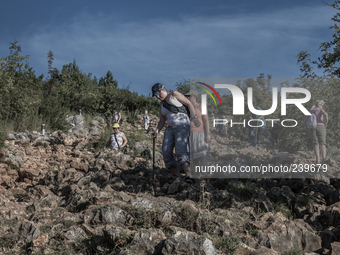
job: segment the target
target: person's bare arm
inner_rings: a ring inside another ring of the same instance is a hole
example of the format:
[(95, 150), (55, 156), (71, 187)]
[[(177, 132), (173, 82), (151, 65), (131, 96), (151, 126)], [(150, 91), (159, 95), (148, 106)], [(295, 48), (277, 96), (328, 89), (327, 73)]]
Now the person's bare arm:
[(104, 149), (111, 144), (111, 135), (110, 138), (106, 144), (105, 145), (103, 149)]
[(162, 101), (160, 104), (160, 119), (158, 123), (157, 127), (153, 134), (152, 135), (154, 139), (160, 131), (161, 131), (164, 126), (166, 121), (166, 117), (161, 113), (161, 109)]
[(118, 116), (119, 117), (117, 122), (120, 123), (121, 117), (121, 113), (119, 111)]
[(173, 91), (172, 94), (172, 96), (178, 100), (179, 102), (188, 107), (190, 111), (190, 115), (193, 117), (194, 116), (196, 116), (195, 110), (189, 99), (186, 97), (181, 93), (177, 91)]
[(307, 124), (309, 117), (307, 114), (304, 119), (305, 126), (306, 124), (307, 126)]
[(123, 142), (123, 143), (120, 147), (119, 145), (119, 149), (120, 149), (125, 146), (126, 146), (127, 142), (128, 142), (126, 136), (124, 135), (122, 136)]
[(181, 103), (189, 108), (190, 112), (191, 119), (193, 119), (194, 125), (197, 127), (199, 127), (201, 124), (199, 120), (197, 118), (194, 107), (188, 98), (187, 98), (181, 93), (177, 91), (173, 91), (172, 94), (172, 96), (178, 100)]
[(325, 126), (327, 126), (328, 120), (328, 115), (322, 108), (321, 113), (323, 114), (324, 118), (323, 122)]
[(206, 143), (210, 143), (211, 141), (210, 132), (209, 121), (208, 116), (208, 112), (206, 115), (202, 115), (203, 124), (204, 130), (205, 131)]

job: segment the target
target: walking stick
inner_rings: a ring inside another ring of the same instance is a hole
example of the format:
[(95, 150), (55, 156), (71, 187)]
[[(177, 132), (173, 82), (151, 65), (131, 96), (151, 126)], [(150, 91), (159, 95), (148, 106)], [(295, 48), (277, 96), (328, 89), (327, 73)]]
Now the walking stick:
[(156, 197), (156, 193), (155, 180), (155, 136), (153, 139), (153, 186), (154, 194)]

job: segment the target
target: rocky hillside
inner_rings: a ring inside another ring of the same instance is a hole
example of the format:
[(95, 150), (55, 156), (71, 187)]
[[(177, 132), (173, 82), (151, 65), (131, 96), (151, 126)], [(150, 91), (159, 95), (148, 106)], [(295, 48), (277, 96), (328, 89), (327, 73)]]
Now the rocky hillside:
[[(191, 254), (340, 254), (340, 181), (336, 178), (298, 179), (201, 179), (190, 185), (172, 175), (164, 166), (161, 153), (161, 138), (157, 140), (155, 157), (156, 167), (155, 191), (153, 187), (152, 142), (150, 134), (143, 134), (144, 140), (136, 143), (126, 151), (103, 151), (95, 153), (95, 148), (106, 125), (101, 117), (96, 117), (88, 127), (84, 124), (84, 120), (78, 117), (70, 117), (71, 128), (67, 134), (57, 130), (44, 136), (37, 132), (9, 133), (5, 149), (1, 152), (0, 183), (0, 254)], [(313, 156), (303, 152), (293, 155), (279, 151), (265, 144), (257, 148), (249, 147), (244, 143), (215, 135), (219, 142), (212, 141), (212, 154), (215, 158), (228, 157), (236, 164), (250, 164), (257, 161), (288, 163), (297, 162), (309, 164), (313, 162)], [(141, 132), (143, 123), (139, 122), (134, 126), (123, 124), (121, 131)], [(329, 159), (328, 165), (336, 172), (340, 163)], [(153, 116), (154, 124), (158, 120)]]

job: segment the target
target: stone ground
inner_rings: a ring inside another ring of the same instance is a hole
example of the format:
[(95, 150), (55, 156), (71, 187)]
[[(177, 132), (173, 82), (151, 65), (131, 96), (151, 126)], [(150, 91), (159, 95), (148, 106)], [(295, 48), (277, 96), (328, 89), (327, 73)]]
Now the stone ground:
[[(37, 132), (10, 133), (4, 149), (0, 154), (0, 254), (287, 254), (340, 254), (340, 182), (336, 175), (340, 163), (330, 159), (326, 162), (331, 174), (327, 176), (315, 175), (313, 179), (266, 178), (202, 179), (190, 185), (172, 175), (164, 166), (161, 153), (161, 139), (157, 139), (155, 159), (155, 181), (153, 185), (152, 140), (150, 134), (144, 134), (145, 140), (137, 143), (125, 152), (107, 150), (96, 153), (94, 149), (105, 126), (105, 121), (97, 116), (88, 129), (82, 119), (78, 117), (70, 120), (73, 125), (68, 134), (59, 131), (43, 136)], [(303, 152), (289, 154), (267, 144), (254, 148), (242, 142), (213, 134), (215, 138), (211, 145), (212, 158), (239, 165), (251, 165), (261, 162), (284, 165), (294, 163), (313, 164), (313, 155)], [(141, 132), (143, 126), (140, 121), (135, 126), (123, 125), (123, 131)], [(154, 116), (152, 125), (158, 122)]]

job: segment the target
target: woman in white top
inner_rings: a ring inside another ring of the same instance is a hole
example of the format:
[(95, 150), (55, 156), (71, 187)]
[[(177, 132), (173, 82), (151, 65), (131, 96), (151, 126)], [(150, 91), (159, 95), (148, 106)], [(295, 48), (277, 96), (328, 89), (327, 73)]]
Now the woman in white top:
[[(190, 110), (190, 115), (193, 116), (195, 125), (199, 126), (200, 124), (195, 113), (195, 109), (187, 98), (179, 92), (175, 91), (168, 93), (165, 89), (163, 84), (157, 83), (152, 87), (153, 96), (154, 96), (161, 101), (160, 106), (160, 119), (157, 127), (153, 135), (154, 139), (167, 121), (168, 126), (164, 134), (163, 145), (162, 143), (163, 158), (166, 165), (176, 176), (181, 176), (177, 166), (181, 165), (184, 170), (186, 176), (185, 181), (188, 183), (193, 183), (190, 173), (190, 151), (189, 147), (190, 127), (190, 119), (187, 113), (179, 112), (175, 113), (163, 106), (166, 103), (175, 108), (179, 108), (185, 106)], [(175, 148), (177, 163), (174, 158), (173, 153), (173, 148)]]
[(145, 110), (145, 115), (143, 116), (144, 124), (144, 129), (147, 133), (148, 131), (150, 119), (149, 121), (148, 111), (146, 110)]
[(116, 123), (112, 126), (114, 132), (110, 135), (110, 139), (109, 140), (104, 147), (104, 149), (108, 146), (110, 145), (111, 150), (118, 150), (124, 147), (127, 143), (127, 139), (124, 133), (119, 131), (119, 127), (120, 127), (118, 123)]
[(113, 116), (113, 121), (114, 123), (118, 123), (119, 125), (121, 118), (121, 113), (116, 111), (115, 112)]

